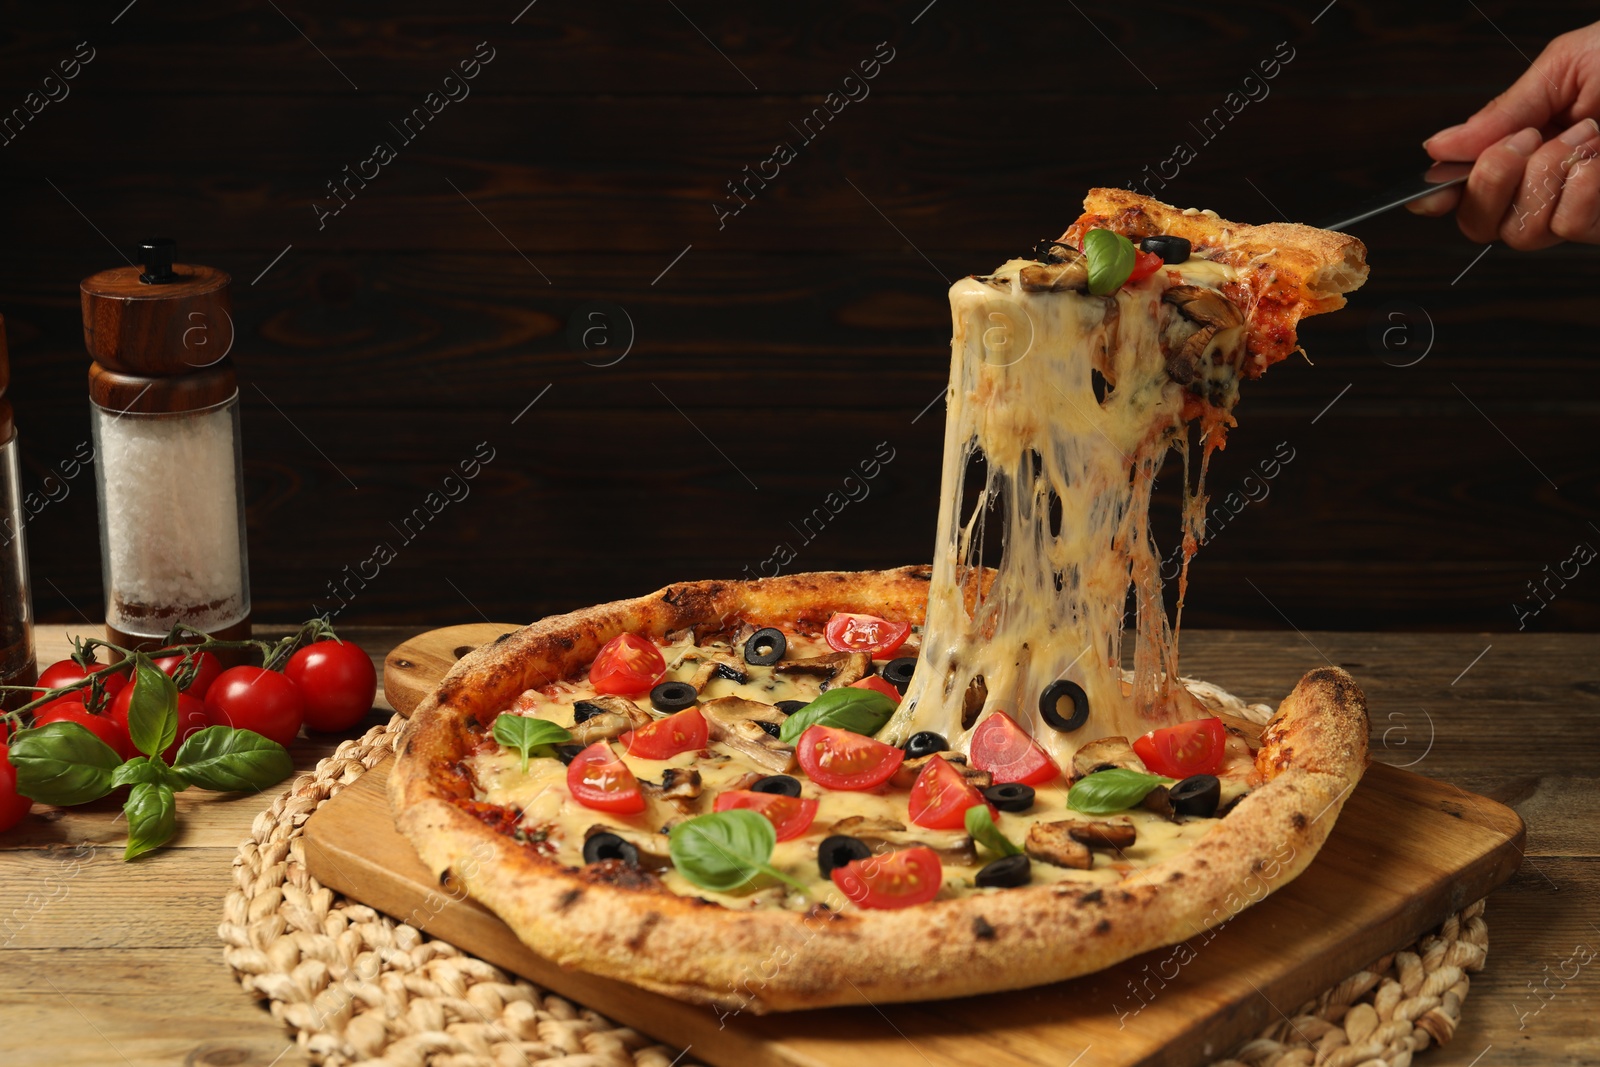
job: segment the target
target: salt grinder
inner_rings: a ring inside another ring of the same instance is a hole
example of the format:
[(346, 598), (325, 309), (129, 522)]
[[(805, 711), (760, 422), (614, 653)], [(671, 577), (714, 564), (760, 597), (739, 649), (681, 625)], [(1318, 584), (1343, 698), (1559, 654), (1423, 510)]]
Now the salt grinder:
[[(21, 498), (17, 439), (12, 406), (5, 393), (9, 385), (9, 364), (3, 317), (0, 317), (0, 685), (30, 685), (37, 679), (32, 630), (32, 609), (26, 558), (24, 525), (26, 520)], [(8, 708), (17, 707), (31, 699), (31, 694), (4, 690), (0, 705)]]
[(85, 278), (80, 287), (85, 343), (94, 361), (89, 369), (108, 640), (125, 647), (156, 647), (177, 622), (227, 640), (249, 637), (251, 607), (244, 517), (237, 378), (228, 354), (234, 341), (228, 273), (207, 266), (174, 263), (175, 242), (159, 237), (138, 245), (143, 267), (120, 267)]

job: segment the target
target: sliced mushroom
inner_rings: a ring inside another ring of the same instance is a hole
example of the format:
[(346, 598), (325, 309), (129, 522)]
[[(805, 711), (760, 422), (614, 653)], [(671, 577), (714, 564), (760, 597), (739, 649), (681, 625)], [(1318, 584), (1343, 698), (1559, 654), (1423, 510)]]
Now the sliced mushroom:
[(795, 761), (794, 748), (781, 742), (760, 724), (766, 723), (781, 727), (783, 715), (773, 706), (739, 697), (723, 697), (701, 704), (701, 712), (706, 720), (710, 737), (728, 745), (771, 773), (786, 773), (793, 769)]
[(1082, 747), (1074, 754), (1072, 764), (1074, 779), (1080, 779), (1097, 771), (1115, 767), (1119, 767), (1144, 773), (1146, 769), (1132, 749), (1126, 737), (1114, 735), (1090, 742)]
[(952, 764), (970, 786), (982, 790), (994, 785), (993, 776), (991, 772), (961, 764)]
[(966, 770), (967, 757), (958, 753), (941, 752), (914, 759), (903, 761), (890, 779), (889, 784), (895, 788), (909, 788), (930, 760), (936, 756), (940, 756), (963, 772)]
[(928, 847), (938, 854), (942, 862), (969, 867), (977, 862), (976, 851), (970, 836), (959, 832), (925, 830), (921, 828), (909, 830), (894, 820), (853, 816), (837, 821), (830, 829), (831, 834), (844, 834), (860, 840), (876, 853), (916, 847)]
[(672, 866), (668, 847), (668, 840), (664, 835), (643, 833), (630, 828), (595, 823), (585, 830), (584, 841), (600, 833), (614, 834), (630, 844), (638, 851), (641, 868), (660, 869)]
[(698, 769), (670, 767), (663, 770), (662, 781), (662, 796), (668, 798), (685, 799), (694, 800), (702, 794), (702, 780)]
[(1170, 287), (1163, 295), (1163, 301), (1174, 305), (1190, 320), (1219, 329), (1240, 325), (1243, 320), (1238, 308), (1218, 291), (1201, 286), (1183, 284)]
[(748, 675), (744, 668), (728, 654), (717, 652), (696, 652), (685, 658), (700, 660), (700, 665), (688, 682), (698, 692), (702, 692), (707, 684), (717, 677), (727, 678), (740, 684), (748, 682)]
[(1068, 832), (1073, 839), (1088, 846), (1115, 849), (1124, 849), (1130, 847), (1136, 842), (1137, 834), (1134, 824), (1127, 817), (1110, 820), (1100, 820), (1073, 824)]
[(1070, 831), (1075, 824), (1069, 821), (1048, 823), (1036, 823), (1030, 829), (1024, 845), (1025, 852), (1031, 859), (1061, 867), (1085, 870), (1092, 869), (1093, 858), (1088, 846), (1072, 837)]
[(1140, 808), (1153, 812), (1171, 821), (1177, 822), (1176, 814), (1171, 803), (1168, 787), (1162, 785), (1158, 785), (1148, 793), (1140, 803)]
[(781, 674), (801, 674), (827, 677), (829, 687), (836, 688), (847, 685), (866, 676), (871, 667), (871, 658), (868, 652), (845, 652), (841, 651), (822, 656), (786, 660), (774, 666), (774, 672)]
[(574, 743), (586, 746), (596, 741), (613, 739), (630, 730), (639, 729), (653, 721), (653, 717), (647, 711), (625, 698), (613, 695), (597, 695), (585, 701), (604, 710), (571, 728)]
[(963, 695), (962, 725), (963, 729), (969, 729), (974, 725), (986, 702), (988, 694), (984, 677), (980, 674), (972, 677)]
[(1059, 292), (1067, 290), (1085, 291), (1088, 285), (1086, 257), (1078, 250), (1062, 244), (1052, 244), (1044, 257), (1048, 262), (1021, 267), (1018, 275), (1021, 288), (1027, 292)]

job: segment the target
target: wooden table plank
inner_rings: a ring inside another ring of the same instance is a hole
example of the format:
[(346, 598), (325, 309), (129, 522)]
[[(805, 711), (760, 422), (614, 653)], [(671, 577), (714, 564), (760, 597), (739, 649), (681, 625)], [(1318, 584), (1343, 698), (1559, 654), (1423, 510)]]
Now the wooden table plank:
[[(1502, 800), (1527, 821), (1529, 863), (1488, 905), (1491, 950), (1488, 970), (1474, 978), (1462, 1025), (1450, 1047), (1424, 1054), (1423, 1065), (1466, 1067), (1493, 1045), (1481, 1064), (1591, 1063), (1600, 1058), (1593, 1022), (1599, 969), (1590, 964), (1563, 985), (1559, 973), (1578, 945), (1600, 951), (1600, 761), (1600, 636), (1575, 634), (1400, 634), (1191, 631), (1184, 638), (1185, 671), (1224, 683), (1247, 699), (1275, 700), (1305, 670), (1332, 660), (1353, 669), (1369, 693), (1375, 758)], [(124, 866), (115, 808), (78, 809), (48, 821), (36, 813), (25, 828), (0, 838), (0, 1019), (0, 1062), (96, 1067), (126, 1058), (133, 1064), (226, 1062), (265, 1067), (289, 1044), (289, 1034), (236, 985), (214, 936), (235, 850), (266, 798), (219, 799), (191, 791), (179, 797), (184, 843)], [(415, 632), (408, 626), (348, 629), (379, 665), (386, 650)], [(42, 662), (66, 654), (65, 630), (42, 626), (37, 634)], [(309, 767), (340, 739), (318, 738), (296, 744), (296, 766)], [(1547, 1003), (1528, 990), (1548, 979)], [(292, 1049), (278, 1063), (305, 1063)]]

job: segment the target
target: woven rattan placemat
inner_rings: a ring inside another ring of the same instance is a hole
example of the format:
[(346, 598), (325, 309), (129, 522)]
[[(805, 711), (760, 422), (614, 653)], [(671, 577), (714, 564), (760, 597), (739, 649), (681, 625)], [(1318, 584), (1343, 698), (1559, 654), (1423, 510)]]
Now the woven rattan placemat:
[[(321, 886), (306, 870), (300, 837), (307, 818), (324, 802), (392, 752), (406, 720), (397, 715), (358, 738), (343, 743), (257, 817), (233, 864), (236, 887), (228, 893), (219, 930), (225, 957), (245, 989), (264, 999), (312, 1060), (335, 1067), (358, 1062), (399, 1067), (693, 1067), (676, 1061), (677, 1051), (573, 1003)], [(1459, 1020), (1471, 973), (1482, 968), (1488, 950), (1482, 900), (1405, 949), (1381, 958), (1241, 1046), (1222, 1065), (1407, 1067), (1415, 1053), (1449, 1040)]]

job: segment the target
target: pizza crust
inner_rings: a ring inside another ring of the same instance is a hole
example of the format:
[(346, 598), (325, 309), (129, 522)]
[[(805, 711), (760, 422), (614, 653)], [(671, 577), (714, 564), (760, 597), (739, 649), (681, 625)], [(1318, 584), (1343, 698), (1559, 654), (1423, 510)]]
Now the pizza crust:
[(737, 619), (794, 628), (819, 627), (833, 611), (850, 610), (921, 623), (928, 592), (928, 567), (872, 572), (819, 572), (752, 581), (679, 582), (651, 595), (548, 618), (466, 656), (414, 713), (389, 781), (396, 823), (440, 882), (460, 888), (495, 912), (529, 947), (557, 962), (690, 1001), (756, 1013), (856, 1003), (925, 1000), (1028, 987), (1096, 971), (1140, 952), (1181, 941), (1223, 921), (1299, 874), (1313, 858), (1366, 765), (1368, 721), (1363, 695), (1348, 674), (1333, 666), (1307, 673), (1267, 725), (1257, 765), (1269, 778), (1187, 851), (1099, 890), (1070, 884), (1038, 885), (946, 900), (895, 911), (739, 911), (665, 891), (652, 877), (611, 862), (566, 869), (488, 827), (453, 802), (471, 791), (460, 764), (497, 712), (526, 689), (585, 669), (604, 642), (624, 630), (660, 637), (687, 626), (722, 628)]

